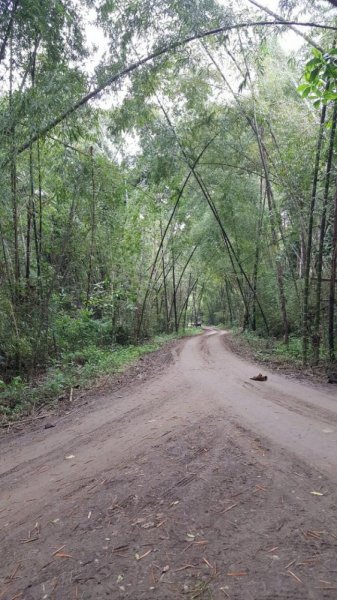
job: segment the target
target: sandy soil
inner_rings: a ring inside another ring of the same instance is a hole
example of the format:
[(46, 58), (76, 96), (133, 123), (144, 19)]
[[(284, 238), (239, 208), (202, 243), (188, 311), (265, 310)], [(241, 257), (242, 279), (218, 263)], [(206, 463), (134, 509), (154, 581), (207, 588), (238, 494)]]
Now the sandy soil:
[(228, 351), (225, 332), (208, 331), (202, 336), (180, 341), (141, 363), (110, 392), (93, 395), (61, 415), (48, 417), (56, 427), (45, 429), (45, 420), (36, 421), (33, 430), (5, 432), (0, 441), (1, 527), (0, 600), (75, 599), (190, 599), (281, 600), (337, 599), (337, 523), (336, 500), (337, 476), (337, 389), (328, 385), (306, 385), (269, 372), (267, 382), (251, 381), (258, 368)]

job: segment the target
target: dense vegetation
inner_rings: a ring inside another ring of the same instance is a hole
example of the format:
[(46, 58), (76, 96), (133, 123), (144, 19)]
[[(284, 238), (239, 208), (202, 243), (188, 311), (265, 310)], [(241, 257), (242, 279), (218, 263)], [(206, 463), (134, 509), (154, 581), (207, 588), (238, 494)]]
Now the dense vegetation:
[[(282, 1), (276, 14), (252, 1), (222, 2), (214, 0), (182, 1), (119, 0), (0, 0), (0, 74), (1, 78), (0, 113), (1, 210), (0, 229), (0, 373), (3, 389), (16, 389), (23, 382), (61, 364), (84, 366), (122, 345), (134, 345), (157, 334), (175, 332), (200, 319), (211, 324), (238, 325), (259, 335), (281, 337), (286, 345), (301, 338), (303, 362), (334, 361), (337, 218), (336, 169), (337, 69), (336, 31), (337, 22), (334, 2)], [(291, 51), (284, 49), (287, 31), (297, 23), (301, 44)], [(105, 52), (98, 61), (88, 36), (92, 19), (96, 24), (96, 43)]]

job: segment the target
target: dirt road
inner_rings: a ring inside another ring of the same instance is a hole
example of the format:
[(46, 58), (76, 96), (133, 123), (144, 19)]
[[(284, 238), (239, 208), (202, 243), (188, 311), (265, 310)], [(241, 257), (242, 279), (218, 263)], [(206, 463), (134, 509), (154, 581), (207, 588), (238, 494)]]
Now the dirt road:
[(50, 417), (56, 427), (45, 430), (43, 419), (33, 431), (4, 434), (0, 444), (1, 525), (0, 600), (73, 599), (225, 599), (240, 600), (337, 599), (337, 396), (335, 387), (305, 385), (269, 372), (267, 382), (250, 381), (257, 367), (239, 359), (226, 348), (226, 333), (209, 331), (200, 336), (178, 342), (169, 350), (162, 350), (150, 359), (156, 368), (136, 372), (134, 382), (81, 405), (76, 403), (68, 415)]

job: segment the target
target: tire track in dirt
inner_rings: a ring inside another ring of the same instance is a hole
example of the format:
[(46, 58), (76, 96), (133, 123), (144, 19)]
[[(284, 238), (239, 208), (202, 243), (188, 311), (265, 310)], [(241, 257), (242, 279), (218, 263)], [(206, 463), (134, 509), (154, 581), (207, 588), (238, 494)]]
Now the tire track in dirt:
[(289, 411), (312, 418), (316, 418), (321, 421), (329, 425), (334, 424), (337, 428), (337, 414), (330, 410), (320, 407), (318, 407), (311, 403), (286, 394), (282, 394), (279, 390), (275, 396), (270, 391), (266, 393), (261, 386), (255, 386), (245, 381), (242, 385), (243, 387), (252, 391), (257, 389), (259, 397), (268, 400), (280, 406), (287, 408)]

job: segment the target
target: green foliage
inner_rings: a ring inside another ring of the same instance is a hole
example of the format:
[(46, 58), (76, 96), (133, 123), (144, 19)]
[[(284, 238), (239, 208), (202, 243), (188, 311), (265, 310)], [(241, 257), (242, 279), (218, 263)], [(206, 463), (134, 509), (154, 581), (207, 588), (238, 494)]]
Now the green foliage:
[(324, 54), (316, 49), (312, 49), (313, 58), (306, 64), (303, 77), (305, 82), (297, 88), (302, 97), (313, 101), (314, 107), (319, 107), (321, 103), (325, 104), (329, 102), (337, 99), (337, 48), (332, 48)]
[(111, 320), (105, 319), (97, 319), (93, 318), (93, 312), (89, 309), (83, 309), (72, 315), (64, 311), (57, 315), (54, 322), (54, 334), (59, 353), (67, 352), (71, 351), (76, 352), (82, 349), (86, 352), (86, 348), (93, 344), (98, 347), (100, 346), (105, 347), (112, 343), (113, 339), (112, 325)]
[(286, 364), (292, 364), (296, 367), (300, 366), (302, 358), (302, 341), (300, 337), (290, 336), (288, 345), (284, 344), (280, 339), (271, 337), (268, 340), (249, 331), (242, 333), (236, 329), (235, 334), (238, 339), (243, 339), (249, 346), (253, 354), (254, 358), (260, 362)]
[[(14, 377), (8, 385), (0, 381), (0, 418), (9, 420), (14, 419), (23, 414), (28, 414), (34, 409), (42, 405), (49, 404), (62, 400), (69, 396), (71, 388), (84, 388), (94, 384), (101, 376), (112, 375), (125, 369), (146, 353), (153, 352), (169, 341), (186, 334), (181, 331), (178, 336), (173, 334), (156, 336), (153, 340), (141, 345), (131, 345), (124, 348), (114, 344), (109, 348), (101, 348), (92, 343), (86, 346), (81, 350), (63, 353), (53, 366), (49, 367), (46, 372), (38, 381), (24, 382), (20, 376)], [(188, 335), (199, 334), (200, 330), (189, 329)]]
[[(337, 52), (328, 32), (321, 35), (328, 52), (315, 51), (305, 68), (304, 84), (295, 90), (303, 67), (300, 55), (287, 56), (278, 45), (274, 27), (270, 38), (262, 27), (196, 41), (140, 66), (110, 88), (109, 102), (88, 107), (88, 92), (129, 64), (156, 49), (206, 29), (249, 21), (256, 13), (231, 3), (225, 6), (213, 0), (179, 2), (168, 0), (155, 3), (151, 0), (83, 2), (83, 8), (94, 7), (110, 48), (94, 70), (87, 62), (91, 52), (85, 38), (87, 14), (78, 12), (76, 2), (21, 0), (12, 19), (6, 7), (0, 29), (4, 41), (3, 64), (4, 85), (0, 97), (1, 222), (0, 227), (0, 375), (8, 393), (10, 406), (32, 401), (35, 393), (28, 383), (42, 377), (46, 398), (53, 397), (80, 379), (83, 383), (137, 355), (140, 341), (199, 320), (251, 328), (258, 334), (281, 338), (285, 332), (283, 301), (291, 334), (296, 338), (301, 330), (303, 286), (302, 282), (310, 212), (312, 173), (318, 128), (316, 116), (301, 97), (327, 104), (328, 119), (331, 113), (330, 104), (336, 97)], [(323, 159), (319, 175), (314, 229), (318, 240), (325, 182)], [(328, 276), (332, 251), (331, 212), (324, 231), (324, 278)], [(326, 312), (322, 317), (322, 342), (325, 346)], [(315, 250), (310, 272), (316, 269)], [(324, 135), (322, 157), (327, 149)]]

